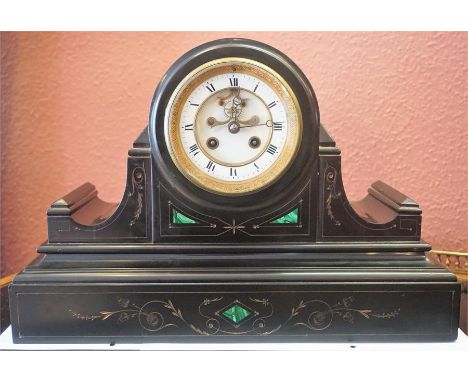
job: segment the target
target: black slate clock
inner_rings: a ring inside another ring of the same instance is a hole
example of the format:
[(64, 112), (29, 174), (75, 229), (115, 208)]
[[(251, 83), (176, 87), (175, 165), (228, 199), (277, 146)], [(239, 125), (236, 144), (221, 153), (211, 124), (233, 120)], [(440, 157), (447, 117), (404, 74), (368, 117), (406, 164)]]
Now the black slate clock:
[(47, 211), (48, 240), (38, 248), (39, 257), (16, 277), (10, 288), (11, 318), (15, 342), (218, 341), (407, 341), (447, 341), (456, 339), (460, 288), (452, 274), (426, 261), (425, 252), (431, 247), (421, 240), (421, 210), (415, 201), (380, 181), (372, 184), (364, 200), (349, 202), (342, 184), (340, 151), (320, 122), (318, 104), (313, 89), (304, 74), (284, 53), (262, 43), (241, 39), (222, 39), (196, 47), (177, 60), (158, 85), (150, 109), (149, 123), (129, 151), (126, 189), (120, 204), (101, 201), (94, 186), (87, 183), (54, 202)]

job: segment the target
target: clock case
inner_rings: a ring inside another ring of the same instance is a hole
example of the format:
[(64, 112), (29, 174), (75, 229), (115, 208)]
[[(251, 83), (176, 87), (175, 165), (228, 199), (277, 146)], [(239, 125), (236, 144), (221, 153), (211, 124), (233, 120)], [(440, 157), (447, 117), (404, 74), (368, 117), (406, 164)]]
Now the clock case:
[[(121, 203), (108, 203), (100, 200), (94, 185), (87, 183), (54, 202), (47, 211), (48, 240), (38, 248), (38, 257), (16, 276), (9, 290), (13, 338), (16, 343), (220, 341), (451, 341), (457, 338), (460, 287), (454, 275), (426, 260), (425, 255), (431, 246), (421, 240), (421, 210), (415, 201), (380, 181), (372, 183), (364, 200), (349, 202), (342, 183), (340, 150), (320, 122), (316, 97), (304, 74), (285, 55), (271, 47), (251, 40), (225, 39), (203, 45), (182, 56), (161, 81), (152, 103), (149, 128), (144, 129), (129, 151), (126, 187)], [(175, 167), (165, 147), (162, 124), (164, 110), (172, 91), (186, 74), (203, 63), (221, 57), (245, 57), (268, 64), (288, 82), (299, 100), (304, 125), (302, 145), (291, 167), (275, 184), (256, 193), (234, 197), (211, 194), (191, 184)]]

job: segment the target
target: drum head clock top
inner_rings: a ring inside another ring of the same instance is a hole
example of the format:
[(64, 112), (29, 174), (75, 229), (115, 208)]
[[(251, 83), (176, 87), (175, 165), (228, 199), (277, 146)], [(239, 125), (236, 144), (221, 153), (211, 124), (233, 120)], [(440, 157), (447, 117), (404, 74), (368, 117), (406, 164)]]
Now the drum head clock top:
[(156, 91), (151, 108), (149, 126), (153, 155), (163, 175), (168, 174), (172, 185), (211, 198), (214, 193), (226, 199), (255, 194), (276, 185), (280, 189), (298, 177), (300, 171), (317, 151), (319, 118), (317, 103), (312, 88), (300, 70), (285, 56), (272, 47), (253, 41), (241, 39), (226, 39), (212, 42), (194, 49), (179, 59), (170, 69)]

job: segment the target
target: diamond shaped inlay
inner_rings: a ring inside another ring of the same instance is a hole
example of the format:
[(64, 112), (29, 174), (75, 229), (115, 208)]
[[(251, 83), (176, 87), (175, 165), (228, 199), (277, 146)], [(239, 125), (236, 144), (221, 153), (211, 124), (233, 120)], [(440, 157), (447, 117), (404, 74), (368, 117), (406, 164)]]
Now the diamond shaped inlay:
[(222, 313), (223, 316), (230, 320), (234, 323), (237, 324), (242, 321), (248, 317), (253, 313), (251, 312), (240, 305), (239, 304), (235, 304), (230, 307), (224, 311)]

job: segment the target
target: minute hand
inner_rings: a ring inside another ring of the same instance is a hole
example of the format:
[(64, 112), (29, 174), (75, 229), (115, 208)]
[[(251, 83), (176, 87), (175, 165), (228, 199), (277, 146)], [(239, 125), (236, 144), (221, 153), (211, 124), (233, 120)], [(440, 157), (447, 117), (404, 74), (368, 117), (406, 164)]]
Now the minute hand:
[(269, 120), (264, 123), (260, 124), (256, 124), (248, 125), (239, 126), (240, 128), (251, 127), (263, 126), (265, 125), (269, 127), (272, 127), (273, 126), (273, 122), (270, 120)]

